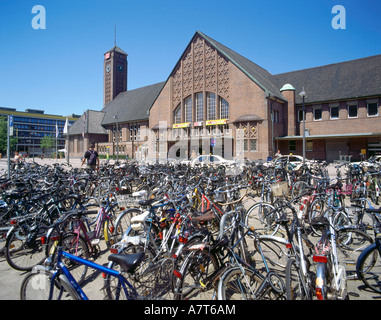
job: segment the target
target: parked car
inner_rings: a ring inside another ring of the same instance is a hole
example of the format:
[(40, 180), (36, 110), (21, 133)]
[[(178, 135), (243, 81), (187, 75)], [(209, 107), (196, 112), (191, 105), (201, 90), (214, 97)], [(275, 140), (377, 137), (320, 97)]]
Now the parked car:
[(370, 166), (376, 164), (381, 164), (381, 155), (373, 155), (375, 156), (371, 156), (368, 160), (362, 161), (353, 162), (350, 164), (356, 164), (364, 166)]
[[(290, 154), (291, 155), (282, 155), (278, 156), (267, 163), (267, 165), (271, 165), (272, 164), (276, 165), (284, 162), (290, 164), (296, 170), (300, 169), (303, 163), (303, 157), (298, 155), (294, 155)], [(315, 161), (306, 159), (305, 161), (307, 165)], [(266, 162), (264, 165), (266, 166)]]
[(181, 163), (193, 165), (199, 164), (204, 165), (214, 164), (221, 165), (234, 165), (236, 162), (233, 160), (228, 160), (218, 155), (201, 155), (194, 158), (196, 159), (190, 160), (185, 160)]

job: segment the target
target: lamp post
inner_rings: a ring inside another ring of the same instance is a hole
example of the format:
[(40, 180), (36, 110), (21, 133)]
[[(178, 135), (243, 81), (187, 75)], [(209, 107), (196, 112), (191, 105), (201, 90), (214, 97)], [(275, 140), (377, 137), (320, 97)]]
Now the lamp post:
[(117, 153), (117, 162), (119, 162), (119, 136), (118, 121), (118, 115), (116, 115), (112, 118), (116, 119), (116, 137)]
[(302, 92), (299, 93), (299, 96), (302, 97), (303, 101), (303, 166), (305, 163), (306, 154), (306, 149), (305, 132), (305, 115), (306, 111), (305, 106), (305, 102), (306, 92), (304, 90), (304, 86)]

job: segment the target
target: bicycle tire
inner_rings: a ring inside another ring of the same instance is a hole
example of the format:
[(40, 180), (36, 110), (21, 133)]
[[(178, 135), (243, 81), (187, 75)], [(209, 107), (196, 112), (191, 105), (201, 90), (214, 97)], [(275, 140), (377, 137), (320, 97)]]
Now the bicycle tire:
[(278, 232), (280, 225), (275, 222), (279, 219), (279, 213), (275, 210), (274, 206), (269, 203), (256, 203), (248, 209), (245, 218), (245, 224), (249, 227), (254, 227), (258, 233), (270, 235), (274, 235)]
[(377, 242), (376, 242), (366, 248), (359, 257), (357, 261), (356, 268), (358, 278), (369, 288), (375, 292), (381, 293), (381, 278), (380, 280), (381, 272), (381, 253), (379, 248)]
[(292, 186), (291, 194), (291, 198), (293, 199), (299, 196), (305, 192), (305, 191), (308, 187), (309, 186), (307, 182), (300, 180), (298, 181), (296, 181)]
[(338, 258), (340, 262), (344, 265), (348, 279), (354, 278), (357, 276), (356, 267), (356, 263), (358, 259), (361, 254), (367, 247), (373, 243), (373, 238), (369, 235), (361, 230), (360, 230), (355, 227), (345, 227), (339, 229), (336, 235), (337, 251)]
[(312, 202), (309, 209), (308, 216), (308, 221), (312, 231), (318, 236), (321, 236), (321, 231), (318, 229), (314, 228), (313, 224), (311, 223), (313, 220), (318, 218), (324, 214), (326, 205), (325, 199), (320, 197), (316, 197)]
[(119, 214), (115, 222), (113, 237), (114, 244), (120, 241), (121, 241), (123, 236), (130, 226), (132, 217), (133, 217), (142, 213), (140, 209), (136, 208), (131, 208), (126, 210), (125, 210)]
[(285, 272), (285, 276), (286, 294), (287, 300), (312, 300), (312, 292), (306, 292), (306, 287), (308, 284), (304, 282), (303, 277), (301, 273), (302, 272), (294, 258), (288, 260)]
[(208, 250), (198, 250), (189, 253), (185, 259), (180, 271), (180, 277), (176, 283), (174, 295), (175, 300), (188, 300), (192, 299), (201, 300), (211, 299), (212, 293), (210, 292), (213, 288), (212, 286), (208, 286), (204, 283), (206, 278), (213, 273), (219, 270), (219, 264), (215, 255)]
[[(20, 300), (49, 300), (50, 287), (51, 283), (52, 276), (52, 272), (42, 267), (43, 268), (34, 269), (23, 279), (20, 290)], [(51, 300), (80, 300), (80, 298), (72, 287), (71, 287), (61, 276), (55, 279), (53, 295)]]
[(46, 257), (42, 238), (39, 232), (33, 234), (31, 231), (33, 227), (33, 223), (28, 225), (26, 220), (23, 224), (16, 227), (8, 234), (5, 247), (5, 256), (8, 263), (13, 269), (21, 271), (30, 271), (34, 266), (42, 263)]
[(115, 223), (113, 223), (114, 218), (112, 217), (106, 217), (106, 218), (103, 223), (103, 234), (104, 238), (107, 248), (109, 248), (115, 243), (113, 235), (115, 231)]
[[(129, 297), (125, 296), (125, 292), (121, 289), (121, 285), (118, 281), (118, 279), (108, 274), (106, 274), (104, 283), (105, 297), (106, 300), (128, 300), (143, 299), (150, 296), (151, 292), (149, 287), (152, 285), (152, 281), (155, 281), (155, 277), (147, 279), (143, 279), (141, 276), (144, 266), (151, 261), (155, 255), (152, 249), (149, 247), (145, 249), (143, 244), (137, 245), (129, 245), (122, 249), (119, 253), (122, 254), (128, 254), (141, 252), (145, 251), (146, 255), (144, 259), (139, 266), (135, 269), (133, 273), (125, 273), (124, 275), (136, 291), (137, 292), (130, 292), (131, 294)], [(108, 267), (113, 270), (122, 271), (120, 265), (114, 262), (109, 262)], [(118, 299), (117, 298), (116, 291), (121, 291)]]
[(228, 268), (222, 275), (219, 281), (217, 294), (218, 300), (258, 300), (258, 298), (255, 294), (258, 289), (262, 284), (263, 280), (257, 273), (250, 269), (236, 266), (238, 267)]

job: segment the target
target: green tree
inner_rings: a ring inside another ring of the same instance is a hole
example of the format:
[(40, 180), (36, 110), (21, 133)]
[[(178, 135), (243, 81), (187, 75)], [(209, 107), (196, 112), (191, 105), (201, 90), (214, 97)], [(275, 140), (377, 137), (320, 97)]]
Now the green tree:
[(40, 145), (43, 150), (43, 153), (45, 153), (45, 149), (49, 149), (53, 147), (55, 143), (55, 139), (54, 141), (53, 137), (46, 135), (41, 140)]
[[(7, 151), (7, 138), (8, 124), (7, 117), (5, 116), (0, 116), (0, 153), (4, 156), (6, 155)], [(15, 150), (18, 142), (18, 138), (14, 136), (10, 138), (10, 147), (11, 153)]]

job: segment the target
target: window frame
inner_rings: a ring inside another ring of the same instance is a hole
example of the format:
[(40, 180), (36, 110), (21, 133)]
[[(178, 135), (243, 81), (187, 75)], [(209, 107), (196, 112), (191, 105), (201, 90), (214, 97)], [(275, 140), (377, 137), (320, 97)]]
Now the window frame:
[[(347, 104), (348, 119), (349, 118), (353, 118), (351, 119), (358, 118), (358, 104)], [(356, 116), (350, 116), (350, 109), (351, 107), (355, 107), (356, 109)]]
[[(175, 109), (173, 113), (173, 118), (174, 124), (181, 123), (182, 121), (181, 115), (182, 116), (181, 112), (182, 114), (181, 105), (180, 103)], [(180, 119), (178, 118), (180, 117)], [(179, 119), (179, 122), (178, 120)]]
[[(229, 119), (230, 113), (230, 107), (229, 102), (225, 99), (219, 96), (219, 103), (220, 119)], [(227, 116), (226, 113), (226, 107), (227, 109)], [(224, 112), (224, 108), (225, 106), (225, 110)]]
[[(196, 93), (195, 96), (195, 103), (196, 111), (195, 109), (196, 122), (199, 122), (204, 121), (204, 97), (202, 92), (200, 93)], [(201, 110), (203, 112), (200, 112), (200, 108)]]
[[(331, 120), (335, 120), (340, 118), (340, 111), (339, 106), (330, 106), (330, 118)], [(332, 117), (332, 109), (335, 109), (333, 108), (337, 108), (337, 117)]]
[[(323, 112), (322, 107), (314, 107), (313, 110), (313, 117), (314, 121), (322, 121), (323, 117)], [(320, 118), (316, 118), (316, 111), (320, 111)]]
[[(379, 114), (379, 103), (377, 102), (367, 102), (367, 117), (377, 117)], [(377, 113), (372, 115), (369, 114), (369, 105), (371, 104), (375, 104), (376, 106)]]

